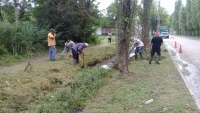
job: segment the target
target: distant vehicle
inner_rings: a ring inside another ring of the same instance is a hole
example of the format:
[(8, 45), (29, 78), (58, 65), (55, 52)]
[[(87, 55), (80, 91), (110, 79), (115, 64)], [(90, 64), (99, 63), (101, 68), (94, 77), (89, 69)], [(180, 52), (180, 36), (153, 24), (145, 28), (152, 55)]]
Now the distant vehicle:
[(169, 38), (170, 31), (168, 30), (170, 29), (160, 29), (160, 37), (165, 38)]

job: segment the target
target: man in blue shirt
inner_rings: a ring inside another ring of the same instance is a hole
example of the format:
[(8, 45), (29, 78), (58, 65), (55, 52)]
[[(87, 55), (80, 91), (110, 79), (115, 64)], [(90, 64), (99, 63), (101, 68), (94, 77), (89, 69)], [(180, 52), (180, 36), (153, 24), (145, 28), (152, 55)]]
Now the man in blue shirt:
[(151, 53), (150, 57), (149, 64), (151, 64), (152, 59), (156, 51), (157, 54), (156, 63), (157, 64), (161, 64), (157, 61), (159, 60), (161, 55), (161, 51), (160, 47), (163, 42), (163, 40), (160, 36), (159, 38), (159, 34), (160, 33), (156, 32), (156, 36), (152, 38), (151, 42), (150, 42), (146, 48), (148, 48), (151, 44), (152, 46)]
[(84, 55), (83, 49), (87, 47), (88, 47), (88, 43), (78, 43), (74, 45), (71, 50), (72, 50), (73, 57), (74, 61), (74, 65), (78, 64), (79, 62), (79, 53), (83, 59), (83, 53)]

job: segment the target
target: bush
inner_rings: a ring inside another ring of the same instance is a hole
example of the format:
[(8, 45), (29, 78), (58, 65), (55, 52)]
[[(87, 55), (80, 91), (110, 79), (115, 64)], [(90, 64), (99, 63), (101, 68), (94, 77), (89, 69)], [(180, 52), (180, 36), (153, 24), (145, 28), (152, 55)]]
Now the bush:
[(20, 59), (12, 55), (8, 54), (3, 54), (5, 55), (0, 56), (0, 65), (10, 65), (19, 61)]
[(3, 54), (8, 54), (8, 53), (4, 46), (2, 44), (0, 47), (0, 56), (5, 55)]

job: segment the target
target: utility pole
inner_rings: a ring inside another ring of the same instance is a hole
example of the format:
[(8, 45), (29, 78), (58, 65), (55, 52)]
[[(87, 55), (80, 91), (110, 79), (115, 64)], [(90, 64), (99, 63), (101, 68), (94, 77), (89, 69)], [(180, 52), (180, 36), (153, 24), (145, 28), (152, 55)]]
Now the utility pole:
[(157, 27), (157, 32), (160, 32), (160, 0), (158, 2), (158, 14)]

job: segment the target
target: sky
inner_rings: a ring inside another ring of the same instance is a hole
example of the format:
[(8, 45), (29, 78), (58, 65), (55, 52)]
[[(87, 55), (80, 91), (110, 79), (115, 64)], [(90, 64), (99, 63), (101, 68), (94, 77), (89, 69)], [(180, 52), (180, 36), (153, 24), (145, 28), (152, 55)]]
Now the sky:
[[(160, 0), (160, 3), (161, 7), (164, 7), (170, 15), (171, 14), (172, 14), (174, 10), (175, 5), (174, 7), (174, 5), (176, 0)], [(113, 2), (115, 1), (113, 0), (97, 0), (95, 1), (100, 2), (99, 6), (99, 10), (101, 10), (105, 9)], [(182, 3), (185, 7), (186, 1), (186, 0), (182, 0)], [(159, 1), (159, 0), (155, 0), (158, 1)]]

